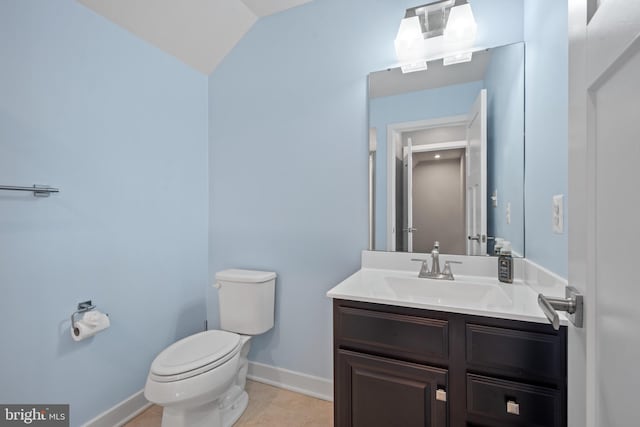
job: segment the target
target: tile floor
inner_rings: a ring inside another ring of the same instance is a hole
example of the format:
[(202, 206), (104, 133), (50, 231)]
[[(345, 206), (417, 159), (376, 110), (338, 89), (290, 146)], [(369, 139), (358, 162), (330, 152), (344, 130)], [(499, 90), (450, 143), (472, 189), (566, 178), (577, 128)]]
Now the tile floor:
[[(333, 403), (252, 381), (248, 381), (246, 386), (249, 397), (249, 403), (246, 410), (233, 427), (241, 427), (268, 426), (279, 427), (322, 427), (333, 426)], [(158, 427), (161, 425), (162, 407), (153, 406), (126, 424), (125, 427)]]

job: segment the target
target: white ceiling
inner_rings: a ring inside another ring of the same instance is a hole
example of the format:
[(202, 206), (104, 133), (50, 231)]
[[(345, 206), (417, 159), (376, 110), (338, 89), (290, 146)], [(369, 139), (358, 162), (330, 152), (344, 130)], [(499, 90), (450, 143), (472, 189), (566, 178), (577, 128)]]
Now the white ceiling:
[(241, 0), (247, 7), (253, 11), (253, 13), (259, 17), (263, 17), (306, 3), (312, 0)]
[[(421, 152), (412, 154), (413, 159), (414, 167), (423, 162), (432, 162), (455, 159), (459, 159), (465, 155), (465, 149), (448, 149), (444, 150), (429, 152)], [(441, 157), (436, 159), (434, 156), (437, 154)]]
[(176, 57), (197, 70), (205, 74), (209, 75), (259, 18), (272, 14), (306, 3), (312, 0), (129, 0), (77, 0), (82, 4), (166, 52)]

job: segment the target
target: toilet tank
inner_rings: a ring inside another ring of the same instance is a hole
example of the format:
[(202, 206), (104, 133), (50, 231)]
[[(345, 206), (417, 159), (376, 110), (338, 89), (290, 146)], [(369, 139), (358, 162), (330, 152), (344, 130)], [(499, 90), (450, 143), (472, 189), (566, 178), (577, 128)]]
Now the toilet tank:
[(250, 270), (230, 269), (216, 273), (216, 285), (219, 289), (219, 300), (220, 326), (222, 330), (248, 335), (256, 335), (266, 332), (274, 326), (274, 305), (276, 272)]

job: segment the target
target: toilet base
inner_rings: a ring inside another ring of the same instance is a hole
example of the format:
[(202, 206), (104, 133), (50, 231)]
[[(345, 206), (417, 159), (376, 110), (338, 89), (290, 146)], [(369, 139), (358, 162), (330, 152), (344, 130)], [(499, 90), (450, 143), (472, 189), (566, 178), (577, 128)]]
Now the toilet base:
[(241, 416), (244, 412), (248, 404), (249, 398), (247, 392), (243, 391), (236, 401), (233, 406), (224, 413), (222, 418), (222, 427), (231, 427)]
[(235, 422), (241, 417), (247, 407), (249, 398), (247, 392), (243, 390), (234, 400), (231, 404), (225, 407), (218, 401), (187, 410), (169, 407), (163, 408), (162, 427), (232, 427)]
[(187, 406), (171, 404), (164, 406), (161, 427), (231, 427), (240, 417), (247, 407), (249, 398), (245, 390), (248, 367), (247, 357), (250, 347), (250, 337), (242, 336), (243, 344), (239, 357), (235, 375), (223, 393), (210, 401), (196, 406)]

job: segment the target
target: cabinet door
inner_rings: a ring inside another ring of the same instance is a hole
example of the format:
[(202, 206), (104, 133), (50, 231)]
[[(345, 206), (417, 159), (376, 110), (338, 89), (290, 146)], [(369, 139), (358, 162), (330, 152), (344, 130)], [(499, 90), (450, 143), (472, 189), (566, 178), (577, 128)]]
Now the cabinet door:
[[(446, 400), (447, 380), (447, 370), (353, 352), (345, 350), (338, 350), (336, 356), (335, 412), (336, 418), (336, 427), (443, 427), (447, 425), (447, 404)], [(442, 390), (437, 395), (436, 390)]]

